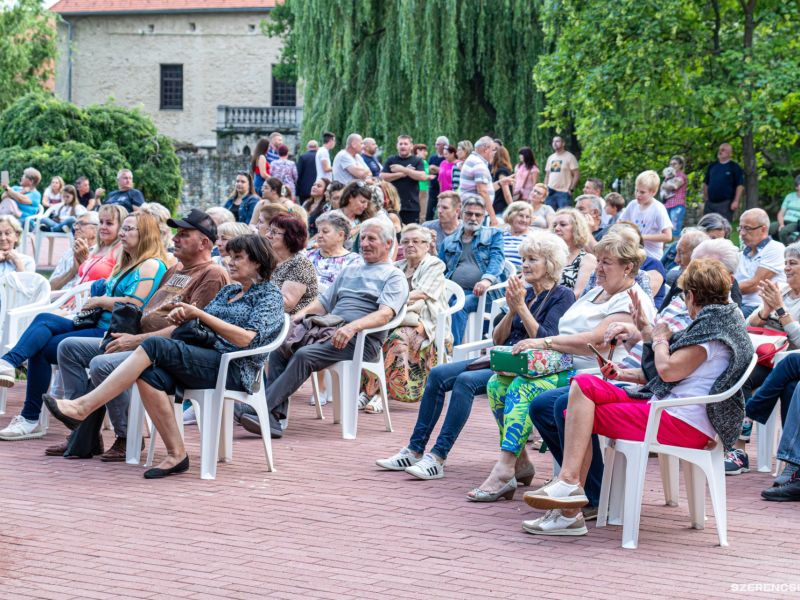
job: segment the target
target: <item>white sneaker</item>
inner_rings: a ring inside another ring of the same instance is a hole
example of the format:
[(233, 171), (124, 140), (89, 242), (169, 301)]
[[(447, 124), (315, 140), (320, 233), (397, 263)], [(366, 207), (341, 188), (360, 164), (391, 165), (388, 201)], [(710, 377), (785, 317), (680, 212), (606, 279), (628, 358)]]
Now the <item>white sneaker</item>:
[(365, 392), (360, 392), (358, 399), (358, 410), (364, 410), (369, 403), (370, 403), (371, 399)]
[(16, 377), (16, 368), (8, 362), (0, 358), (0, 387), (12, 387), (15, 385)]
[(439, 479), (444, 477), (444, 464), (439, 462), (431, 453), (426, 453), (422, 459), (412, 466), (405, 469), (407, 473), (420, 479), (427, 480)]
[[(319, 394), (320, 406), (324, 406), (333, 400), (330, 391), (326, 391)], [(315, 398), (314, 398), (313, 393), (308, 402), (309, 406), (315, 406), (316, 404)]]
[(527, 492), (523, 498), (526, 503), (533, 508), (542, 509), (560, 509), (581, 508), (589, 503), (583, 489), (580, 485), (567, 483), (560, 479), (555, 479), (544, 486), (536, 490)]
[(398, 453), (387, 459), (382, 459), (376, 460), (376, 465), (387, 470), (402, 471), (411, 466), (419, 462), (421, 458), (416, 457), (408, 448), (404, 447)]
[(196, 416), (194, 408), (193, 404), (183, 412), (183, 424), (186, 425), (196, 424), (197, 422)]
[(523, 521), (522, 526), (523, 530), (531, 534), (557, 536), (578, 536), (585, 535), (589, 532), (586, 527), (583, 515), (580, 513), (575, 517), (570, 518), (563, 516), (561, 510), (555, 509), (546, 512), (544, 516), (534, 520)]
[(13, 418), (6, 428), (0, 431), (0, 440), (10, 441), (27, 439), (40, 438), (44, 436), (44, 432), (41, 428), (38, 420), (33, 422), (29, 421), (20, 415)]

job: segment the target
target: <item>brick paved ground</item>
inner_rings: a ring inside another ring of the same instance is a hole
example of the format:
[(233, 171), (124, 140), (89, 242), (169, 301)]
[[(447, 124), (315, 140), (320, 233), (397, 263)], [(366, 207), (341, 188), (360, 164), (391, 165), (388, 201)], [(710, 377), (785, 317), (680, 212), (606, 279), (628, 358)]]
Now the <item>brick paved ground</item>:
[[(44, 457), (43, 448), (61, 440), (65, 430), (58, 423), (44, 439), (0, 444), (3, 535), (0, 539), (0, 597), (5, 598), (467, 598), (499, 597), (588, 598), (731, 597), (732, 584), (800, 583), (797, 572), (800, 532), (797, 505), (762, 502), (757, 493), (772, 482), (768, 475), (754, 472), (728, 480), (729, 549), (718, 548), (713, 518), (704, 532), (689, 529), (685, 499), (678, 508), (664, 507), (656, 462), (650, 464), (638, 551), (620, 549), (621, 528), (593, 529), (584, 538), (537, 538), (521, 531), (520, 520), (534, 516), (518, 494), (514, 501), (480, 505), (466, 502), (463, 494), (482, 480), (493, 462), (497, 445), (495, 429), (484, 399), (477, 400), (472, 417), (451, 456), (445, 480), (426, 482), (377, 469), (372, 462), (405, 444), (418, 407), (394, 404), (395, 433), (385, 433), (381, 416), (361, 415), (358, 441), (345, 441), (330, 420), (316, 421), (303, 393), (295, 399), (289, 432), (273, 444), (278, 472), (267, 474), (259, 441), (239, 428), (235, 430), (234, 463), (220, 465), (216, 481), (200, 481), (197, 429), (186, 429), (192, 466), (188, 474), (159, 481), (144, 481), (141, 467)], [(19, 408), (24, 385), (9, 394), (9, 411), (0, 421), (2, 427)], [(551, 475), (548, 455), (536, 455), (537, 484)], [(774, 598), (778, 593), (732, 594)]]

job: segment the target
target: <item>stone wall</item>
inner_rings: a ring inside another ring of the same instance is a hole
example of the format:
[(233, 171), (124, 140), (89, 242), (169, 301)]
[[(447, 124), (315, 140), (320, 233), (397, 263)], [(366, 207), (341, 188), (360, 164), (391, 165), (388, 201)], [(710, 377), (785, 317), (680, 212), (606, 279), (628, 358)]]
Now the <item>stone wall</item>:
[(196, 207), (203, 208), (222, 204), (232, 194), (236, 171), (249, 169), (250, 156), (236, 155), (219, 155), (202, 151), (181, 150), (177, 152), (181, 165), (181, 172), (184, 182), (181, 200), (177, 213), (184, 214), (189, 208)]

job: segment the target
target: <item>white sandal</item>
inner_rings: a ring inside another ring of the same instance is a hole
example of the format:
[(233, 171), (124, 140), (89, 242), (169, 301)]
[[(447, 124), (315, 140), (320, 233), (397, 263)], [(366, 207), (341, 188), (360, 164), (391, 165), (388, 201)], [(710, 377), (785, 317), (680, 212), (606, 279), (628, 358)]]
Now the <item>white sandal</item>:
[(365, 406), (364, 411), (365, 413), (374, 414), (379, 414), (383, 412), (382, 400), (380, 395), (375, 395), (370, 399), (369, 403)]

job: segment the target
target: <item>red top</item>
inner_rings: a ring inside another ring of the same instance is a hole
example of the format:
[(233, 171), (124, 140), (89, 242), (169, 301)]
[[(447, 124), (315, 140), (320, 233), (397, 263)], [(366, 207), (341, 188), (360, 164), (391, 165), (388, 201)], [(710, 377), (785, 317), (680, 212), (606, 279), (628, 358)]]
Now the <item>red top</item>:
[(80, 265), (78, 271), (79, 281), (82, 283), (88, 281), (94, 281), (100, 279), (108, 279), (116, 263), (116, 253), (113, 249), (112, 251), (103, 256), (91, 255)]

